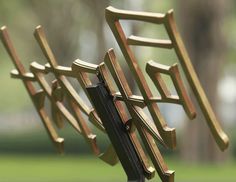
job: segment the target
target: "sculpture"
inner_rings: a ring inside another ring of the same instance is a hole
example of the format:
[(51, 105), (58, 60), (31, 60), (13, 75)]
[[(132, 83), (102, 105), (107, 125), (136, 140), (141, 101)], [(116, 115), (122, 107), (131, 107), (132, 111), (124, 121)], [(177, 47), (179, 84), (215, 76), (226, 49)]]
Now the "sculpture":
[[(11, 42), (5, 26), (1, 28), (1, 38), (7, 50), (15, 65), (16, 69), (11, 72), (12, 78), (17, 78), (22, 80), (37, 110), (52, 141), (61, 153), (63, 149), (63, 139), (59, 137), (44, 107), (44, 100), (46, 96), (50, 100), (53, 120), (58, 128), (63, 127), (63, 117), (82, 135), (91, 147), (93, 153), (106, 162), (112, 165), (116, 164), (119, 158), (128, 177), (128, 181), (142, 181), (153, 178), (156, 169), (159, 176), (163, 182), (174, 182), (174, 171), (169, 170), (156, 144), (158, 142), (165, 147), (172, 149), (176, 148), (176, 136), (175, 129), (168, 127), (157, 105), (158, 102), (172, 103), (181, 105), (190, 119), (196, 118), (196, 114), (194, 106), (189, 98), (183, 82), (181, 78), (177, 64), (170, 66), (162, 65), (154, 61), (149, 61), (146, 65), (146, 71), (160, 93), (160, 97), (154, 97), (139, 66), (134, 54), (129, 46), (144, 46), (168, 49), (174, 49), (190, 86), (203, 113), (210, 130), (217, 144), (222, 151), (228, 147), (229, 140), (227, 136), (223, 131), (207, 99), (195, 72), (176, 27), (172, 9), (165, 14), (150, 13), (120, 10), (110, 7), (105, 9), (105, 15), (107, 22), (113, 33), (142, 95), (134, 95), (129, 87), (125, 76), (116, 57), (113, 49), (109, 49), (104, 58), (103, 62), (97, 65), (78, 60), (74, 61), (71, 67), (65, 67), (58, 64), (48, 43), (44, 32), (41, 26), (37, 26), (34, 35), (48, 62), (45, 66), (35, 62), (31, 63), (30, 68), (30, 72), (26, 72), (17, 55), (12, 43)], [(153, 39), (135, 36), (126, 37), (119, 20), (134, 20), (151, 23), (164, 25), (170, 40), (158, 39)], [(112, 143), (105, 152), (101, 153), (96, 143), (96, 135), (94, 135), (88, 126), (85, 118), (83, 118), (82, 112), (88, 116), (89, 121), (101, 130), (107, 133)], [(95, 108), (89, 108), (84, 102), (67, 79), (67, 77), (71, 77), (76, 78), (79, 82), (86, 95)], [(171, 94), (162, 78), (161, 74), (165, 74), (170, 76), (178, 95), (171, 95)], [(54, 73), (55, 79), (50, 86), (44, 76), (49, 73)], [(96, 75), (99, 79), (99, 83), (92, 83), (87, 73)], [(141, 108), (148, 107), (152, 118), (149, 118)], [(42, 89), (36, 90), (31, 82), (37, 82)], [(64, 106), (65, 99), (70, 106), (72, 113)], [(114, 84), (111, 80), (110, 75), (119, 89), (115, 91)], [(148, 155), (148, 157), (142, 147), (141, 142), (143, 143)], [(139, 141), (137, 135), (140, 135), (142, 141)], [(147, 160), (149, 155), (151, 161)], [(154, 168), (149, 163), (153, 164)]]

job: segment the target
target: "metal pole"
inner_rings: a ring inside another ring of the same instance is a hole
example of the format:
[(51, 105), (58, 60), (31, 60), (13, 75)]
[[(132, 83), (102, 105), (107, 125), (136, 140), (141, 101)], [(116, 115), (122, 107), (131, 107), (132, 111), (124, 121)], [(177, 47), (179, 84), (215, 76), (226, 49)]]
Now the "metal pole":
[(128, 182), (145, 182), (144, 171), (141, 162), (138, 157), (133, 145), (130, 139), (124, 124), (121, 119), (119, 114), (117, 111), (113, 101), (113, 97), (110, 94), (106, 88), (105, 84), (101, 82), (97, 84), (86, 88), (91, 98), (93, 104), (105, 128), (110, 140), (114, 147), (121, 163), (124, 170), (128, 178)]

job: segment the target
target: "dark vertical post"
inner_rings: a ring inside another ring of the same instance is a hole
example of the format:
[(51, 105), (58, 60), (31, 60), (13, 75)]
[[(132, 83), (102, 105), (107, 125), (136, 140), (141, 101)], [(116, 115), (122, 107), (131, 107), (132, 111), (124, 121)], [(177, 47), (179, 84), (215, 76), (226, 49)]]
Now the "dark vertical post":
[(88, 87), (87, 88), (88, 93), (91, 97), (92, 103), (102, 121), (108, 135), (108, 136), (112, 143), (122, 165), (125, 171), (128, 178), (128, 182), (144, 182), (145, 180), (143, 168), (132, 143), (130, 139), (126, 129), (114, 104), (113, 98), (108, 91), (104, 83), (101, 82), (96, 85)]

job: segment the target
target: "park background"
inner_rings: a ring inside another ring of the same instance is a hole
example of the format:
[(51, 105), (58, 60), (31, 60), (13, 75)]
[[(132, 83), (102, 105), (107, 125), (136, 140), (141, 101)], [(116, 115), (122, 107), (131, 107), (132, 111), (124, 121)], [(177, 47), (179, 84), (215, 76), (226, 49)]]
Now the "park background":
[[(44, 27), (51, 46), (60, 64), (70, 66), (75, 59), (79, 58), (87, 62), (99, 63), (103, 58), (105, 53), (109, 48), (113, 47), (119, 59), (124, 62), (124, 59), (110, 30), (105, 21), (104, 14), (105, 8), (110, 5), (122, 9), (165, 13), (170, 9), (174, 8), (177, 25), (201, 82), (214, 109), (230, 139), (230, 148), (222, 154), (216, 146), (204, 120), (200, 113), (197, 119), (189, 122), (181, 107), (168, 104), (161, 104), (160, 108), (165, 118), (170, 126), (176, 127), (178, 138), (178, 148), (174, 151), (162, 149), (162, 153), (170, 169), (176, 170), (176, 182), (235, 182), (236, 160), (236, 111), (236, 2), (232, 0), (191, 0), (187, 1), (181, 0), (103, 0), (12, 0), (0, 0), (0, 26), (7, 25), (13, 42), (22, 61), (27, 68), (31, 61), (36, 61), (43, 64), (45, 60), (33, 36), (33, 32), (36, 26), (40, 24)], [(65, 182), (88, 182), (111, 181), (118, 182), (125, 181), (126, 177), (120, 165), (111, 167), (94, 157), (89, 148), (80, 136), (69, 126), (58, 133), (65, 138), (65, 155), (61, 156), (57, 154), (50, 141), (26, 91), (21, 81), (10, 78), (10, 71), (14, 67), (2, 44), (0, 44), (0, 63), (1, 67), (0, 78), (1, 87), (0, 98), (0, 181), (7, 182)], [(177, 59), (174, 54), (158, 49), (136, 48), (141, 67), (148, 60), (153, 59), (161, 63), (170, 65), (175, 63)], [(129, 22), (124, 24), (127, 32), (157, 38), (166, 36), (163, 27)], [(104, 149), (108, 139), (98, 131), (98, 143)], [(130, 79), (130, 85), (136, 90), (134, 82)], [(157, 174), (154, 181), (160, 181)], [(171, 83), (167, 78), (166, 80), (171, 88)], [(149, 87), (153, 87), (151, 81)], [(78, 87), (78, 92), (82, 91)]]

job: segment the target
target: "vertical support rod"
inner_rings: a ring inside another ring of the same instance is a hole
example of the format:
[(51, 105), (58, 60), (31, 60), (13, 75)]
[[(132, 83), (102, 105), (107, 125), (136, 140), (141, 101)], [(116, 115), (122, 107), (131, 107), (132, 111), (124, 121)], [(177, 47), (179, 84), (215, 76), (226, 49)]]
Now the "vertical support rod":
[(105, 128), (109, 138), (111, 141), (118, 156), (124, 170), (128, 178), (128, 182), (145, 182), (144, 171), (141, 163), (136, 152), (127, 132), (128, 132), (125, 127), (117, 111), (113, 101), (113, 97), (111, 96), (104, 83), (100, 82), (96, 85), (93, 85), (86, 88), (94, 106)]

